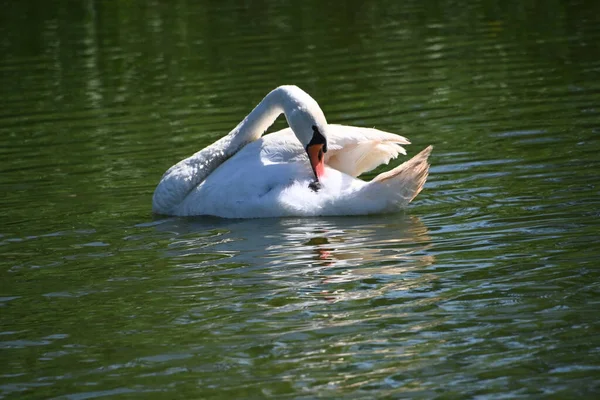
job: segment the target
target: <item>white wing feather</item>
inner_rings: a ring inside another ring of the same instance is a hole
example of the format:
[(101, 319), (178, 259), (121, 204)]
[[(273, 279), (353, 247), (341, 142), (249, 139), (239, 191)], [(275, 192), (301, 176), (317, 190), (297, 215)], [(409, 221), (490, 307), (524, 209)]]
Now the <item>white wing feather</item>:
[(365, 128), (349, 126), (330, 124), (327, 131), (328, 147), (328, 152), (325, 157), (326, 164), (351, 176), (356, 177), (377, 167), (382, 164), (388, 164), (390, 160), (395, 158), (400, 154), (406, 155), (406, 151), (401, 145), (410, 144), (409, 140), (402, 136), (372, 128)]
[[(355, 177), (372, 170), (382, 164), (387, 164), (401, 154), (406, 155), (406, 151), (401, 145), (411, 144), (409, 140), (402, 136), (372, 128), (366, 128), (333, 124), (329, 124), (326, 132), (328, 151), (325, 155), (325, 163), (332, 168), (349, 175)], [(264, 143), (263, 152), (275, 161), (275, 157), (289, 159), (297, 157), (301, 159), (307, 158), (290, 127), (285, 129), (263, 136)]]

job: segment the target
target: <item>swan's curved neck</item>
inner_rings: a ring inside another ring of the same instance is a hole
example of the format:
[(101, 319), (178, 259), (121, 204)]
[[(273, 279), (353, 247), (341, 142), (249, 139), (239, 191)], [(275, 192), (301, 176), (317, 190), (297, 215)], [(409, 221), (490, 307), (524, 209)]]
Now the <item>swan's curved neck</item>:
[(232, 145), (238, 144), (242, 146), (260, 138), (274, 122), (281, 113), (285, 114), (289, 126), (291, 126), (289, 117), (291, 112), (301, 109), (309, 109), (314, 113), (322, 113), (321, 109), (313, 98), (298, 87), (289, 85), (291, 86), (281, 86), (273, 90), (265, 96), (261, 102), (253, 109), (251, 113), (232, 130), (229, 135), (235, 137), (235, 141)]
[(260, 138), (265, 132), (274, 122), (280, 114), (284, 112), (280, 93), (275, 89), (268, 94), (229, 134), (239, 145), (244, 145)]
[(296, 86), (280, 86), (272, 91), (227, 135), (216, 142), (173, 166), (164, 174), (154, 194), (153, 203), (155, 212), (170, 213), (172, 209), (181, 203), (190, 192), (207, 178), (215, 169), (247, 144), (260, 138), (274, 122), (280, 114), (284, 113), (289, 124), (290, 120), (289, 116), (291, 112), (300, 109), (308, 109), (312, 112), (320, 113), (324, 122), (324, 117), (316, 101), (305, 92)]

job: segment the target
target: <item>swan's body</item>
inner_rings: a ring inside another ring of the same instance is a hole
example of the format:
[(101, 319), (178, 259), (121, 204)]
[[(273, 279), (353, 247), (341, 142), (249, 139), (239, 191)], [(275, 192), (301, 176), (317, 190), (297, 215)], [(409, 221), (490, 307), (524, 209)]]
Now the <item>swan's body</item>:
[[(356, 177), (405, 152), (401, 145), (410, 143), (403, 137), (374, 129), (328, 124), (318, 104), (307, 94), (295, 86), (283, 86), (274, 90), (229, 134), (213, 144), (171, 167), (164, 175), (155, 191), (153, 199), (153, 211), (160, 214), (179, 215), (210, 215), (233, 218), (334, 215), (353, 215), (392, 212), (403, 208), (419, 193), (425, 182), (429, 167), (427, 159), (432, 147), (426, 149), (410, 160), (390, 171), (381, 174), (368, 183)], [(260, 137), (263, 133), (283, 111), (291, 127)], [(315, 175), (320, 183), (319, 190), (314, 185)]]

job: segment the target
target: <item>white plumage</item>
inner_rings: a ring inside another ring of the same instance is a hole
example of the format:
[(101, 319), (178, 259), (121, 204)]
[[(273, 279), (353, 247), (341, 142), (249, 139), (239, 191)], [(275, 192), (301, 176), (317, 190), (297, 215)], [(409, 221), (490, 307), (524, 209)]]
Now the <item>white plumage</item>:
[[(406, 153), (402, 145), (411, 143), (404, 137), (374, 129), (328, 124), (318, 104), (307, 94), (296, 86), (282, 86), (270, 92), (252, 112), (230, 133), (210, 146), (171, 167), (163, 176), (153, 196), (153, 211), (162, 214), (186, 216), (191, 215), (210, 215), (232, 218), (371, 214), (397, 211), (407, 205), (421, 190), (427, 177), (429, 166), (427, 159), (431, 151), (431, 146), (400, 166), (379, 175), (370, 182), (361, 181), (357, 176)], [(325, 171), (319, 178), (322, 188), (316, 191), (308, 187), (315, 177), (307, 156), (306, 147), (312, 138), (314, 128), (318, 128), (326, 139), (328, 151), (324, 155)], [(291, 127), (260, 137), (281, 113), (285, 114)]]

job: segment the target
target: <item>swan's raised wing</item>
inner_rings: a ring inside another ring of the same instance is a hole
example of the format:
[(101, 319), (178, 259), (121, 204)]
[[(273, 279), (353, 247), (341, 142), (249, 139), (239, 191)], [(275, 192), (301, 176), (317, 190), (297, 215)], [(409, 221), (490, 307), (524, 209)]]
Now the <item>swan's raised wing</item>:
[(372, 128), (366, 128), (332, 124), (328, 124), (327, 134), (328, 151), (325, 156), (325, 163), (331, 167), (352, 176), (356, 177), (377, 167), (382, 164), (386, 164), (400, 154), (407, 154), (402, 145), (410, 144), (409, 140), (402, 136)]

